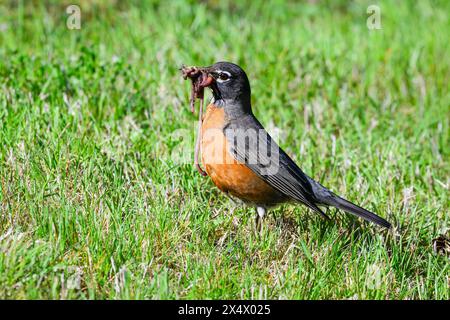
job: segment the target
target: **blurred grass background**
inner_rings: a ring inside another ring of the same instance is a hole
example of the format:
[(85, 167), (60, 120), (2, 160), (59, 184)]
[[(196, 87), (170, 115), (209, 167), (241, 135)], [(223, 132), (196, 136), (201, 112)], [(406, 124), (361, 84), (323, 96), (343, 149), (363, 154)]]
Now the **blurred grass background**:
[[(450, 76), (448, 1), (122, 1), (78, 1), (81, 11), (81, 30), (68, 30), (66, 9), (73, 1), (1, 1), (0, 8), (0, 298), (101, 299), (184, 298), (393, 299), (450, 299), (449, 256), (433, 240), (440, 236), (449, 237), (449, 138)], [(272, 211), (264, 222), (267, 227), (261, 239), (253, 232), (253, 209), (234, 207), (208, 180), (199, 176), (189, 160), (183, 164), (173, 158), (181, 153), (180, 136), (187, 142), (193, 142), (195, 116), (188, 111), (189, 84), (180, 78), (179, 65), (209, 65), (221, 59), (240, 64), (250, 77), (255, 114), (272, 133), (279, 127), (279, 143), (307, 173), (347, 198), (384, 216), (395, 225), (393, 235), (343, 214), (331, 211), (334, 222), (326, 222), (303, 207), (284, 206)], [(382, 30), (367, 29), (367, 6), (374, 4), (380, 6)]]

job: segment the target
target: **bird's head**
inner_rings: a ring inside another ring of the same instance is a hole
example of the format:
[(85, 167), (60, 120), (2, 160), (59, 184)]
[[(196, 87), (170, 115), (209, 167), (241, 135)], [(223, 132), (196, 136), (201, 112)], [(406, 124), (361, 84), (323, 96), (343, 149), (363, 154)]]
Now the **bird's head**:
[(207, 87), (211, 89), (213, 94), (213, 103), (219, 107), (224, 107), (225, 111), (230, 115), (238, 116), (247, 113), (251, 113), (251, 91), (249, 81), (247, 76), (243, 69), (234, 63), (226, 62), (217, 62), (211, 66), (205, 67), (189, 67), (183, 66), (181, 70), (185, 79), (190, 78), (193, 83), (194, 97), (199, 98), (203, 98), (203, 89)]
[(208, 76), (209, 81), (207, 86), (212, 90), (214, 98), (217, 102), (234, 103), (250, 103), (250, 99), (251, 91), (249, 81), (247, 76), (243, 69), (234, 63), (226, 62), (218, 62), (209, 67), (202, 68), (202, 71), (206, 73)]

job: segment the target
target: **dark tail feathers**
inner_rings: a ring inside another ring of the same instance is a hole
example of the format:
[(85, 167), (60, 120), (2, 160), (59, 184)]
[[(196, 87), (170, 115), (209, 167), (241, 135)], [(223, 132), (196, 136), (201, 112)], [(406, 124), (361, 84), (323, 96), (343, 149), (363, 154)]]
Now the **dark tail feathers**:
[(346, 200), (338, 196), (333, 194), (333, 196), (327, 198), (324, 202), (328, 205), (330, 205), (340, 209), (371, 222), (375, 223), (381, 226), (389, 229), (392, 226), (389, 222), (373, 213)]

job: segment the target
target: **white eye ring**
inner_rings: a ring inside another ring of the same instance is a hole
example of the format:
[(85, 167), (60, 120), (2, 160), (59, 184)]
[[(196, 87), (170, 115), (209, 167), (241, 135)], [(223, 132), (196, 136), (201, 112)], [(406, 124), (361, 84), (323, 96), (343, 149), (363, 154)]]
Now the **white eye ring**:
[(223, 83), (229, 81), (231, 78), (231, 74), (227, 71), (217, 70), (217, 72), (219, 75), (222, 74), (224, 74), (228, 76), (228, 78), (226, 79), (220, 79), (220, 75), (217, 79), (215, 80), (219, 83)]

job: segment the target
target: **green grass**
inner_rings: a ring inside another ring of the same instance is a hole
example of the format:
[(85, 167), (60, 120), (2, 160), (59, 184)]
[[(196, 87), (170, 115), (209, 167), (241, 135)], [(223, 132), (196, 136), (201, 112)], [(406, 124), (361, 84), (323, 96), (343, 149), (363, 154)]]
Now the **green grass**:
[[(450, 299), (450, 256), (433, 251), (433, 239), (450, 233), (449, 196), (449, 150), (450, 78), (448, 1), (372, 1), (309, 3), (259, 1), (235, 4), (225, 1), (167, 1), (161, 2), (81, 1), (82, 30), (67, 29), (65, 7), (73, 1), (5, 1), (0, 4), (0, 298), (101, 299), (183, 298), (392, 299)], [(180, 64), (209, 65), (220, 59), (242, 64), (251, 79), (254, 113), (272, 134), (278, 127), (280, 144), (310, 175), (343, 196), (374, 211), (394, 223), (393, 234), (331, 209), (332, 222), (325, 221), (302, 206), (285, 205), (269, 212), (261, 238), (254, 231), (254, 209), (236, 207), (207, 180), (199, 175), (192, 165), (195, 118), (188, 109), (189, 85), (179, 75)], [(382, 30), (368, 30), (366, 8), (373, 3), (381, 7)], [(175, 159), (187, 154), (187, 162)]]

